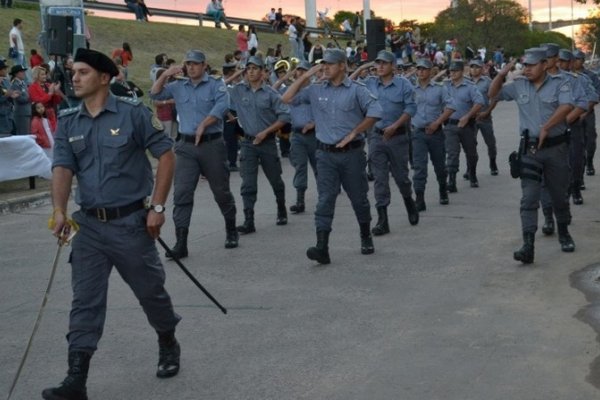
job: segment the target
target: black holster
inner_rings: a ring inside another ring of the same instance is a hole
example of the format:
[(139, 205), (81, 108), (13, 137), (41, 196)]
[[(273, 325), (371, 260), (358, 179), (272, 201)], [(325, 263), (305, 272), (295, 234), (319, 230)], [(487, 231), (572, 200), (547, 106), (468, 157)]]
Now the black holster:
[(527, 129), (522, 132), (521, 138), (519, 143), (519, 147), (517, 151), (513, 151), (509, 156), (510, 173), (513, 178), (516, 179), (520, 178), (521, 174), (522, 166), (521, 159), (522, 161), (522, 155), (526, 153), (529, 142), (529, 132)]

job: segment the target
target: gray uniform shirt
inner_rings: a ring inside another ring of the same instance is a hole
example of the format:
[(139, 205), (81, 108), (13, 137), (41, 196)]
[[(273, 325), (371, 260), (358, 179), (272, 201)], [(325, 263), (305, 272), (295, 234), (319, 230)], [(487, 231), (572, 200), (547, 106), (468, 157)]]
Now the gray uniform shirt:
[(417, 110), (411, 121), (412, 125), (418, 129), (423, 129), (438, 118), (443, 112), (445, 108), (455, 109), (450, 95), (446, 86), (440, 83), (436, 83), (431, 80), (424, 88), (419, 85), (415, 86), (415, 99)]
[(454, 85), (451, 80), (447, 80), (445, 84), (452, 99), (455, 112), (449, 117), (452, 119), (459, 119), (469, 112), (472, 107), (476, 104), (486, 105), (486, 102), (474, 83), (464, 78), (458, 85)]
[(11, 85), (11, 90), (20, 92), (20, 95), (14, 99), (14, 117), (27, 116), (32, 116), (31, 104), (29, 95), (27, 85), (24, 81), (18, 79), (14, 79)]
[(7, 97), (7, 94), (10, 89), (10, 81), (5, 77), (0, 77), (0, 115), (12, 115), (13, 106), (13, 102), (10, 96)]
[(77, 177), (78, 186), (75, 201), (84, 208), (117, 207), (128, 205), (151, 194), (153, 187), (153, 177), (151, 165), (146, 154), (147, 149), (156, 159), (172, 148), (173, 142), (162, 130), (160, 123), (141, 102), (128, 98), (118, 98), (110, 94), (104, 108), (97, 117), (92, 117), (86, 110), (84, 105), (63, 111), (60, 115), (55, 140), (53, 167), (59, 166), (70, 169)]
[(240, 125), (248, 136), (255, 136), (259, 133), (267, 128), (277, 121), (280, 121), (285, 123), (290, 122), (290, 110), (289, 106), (281, 101), (281, 97), (278, 92), (269, 86), (264, 84), (255, 91), (251, 88), (247, 82), (240, 82), (229, 89), (231, 97), (231, 108), (236, 111)]
[(559, 75), (563, 76), (564, 79), (568, 81), (570, 86), (573, 103), (576, 107), (586, 110), (588, 109), (588, 97), (584, 88), (584, 84), (582, 80), (578, 79), (578, 76), (568, 71), (560, 70)]
[(481, 94), (484, 100), (484, 105), (480, 111), (480, 112), (484, 112), (488, 109), (490, 105), (490, 101), (488, 95), (489, 88), (492, 81), (489, 77), (485, 76), (480, 76), (478, 80), (470, 79), (477, 88)]
[(333, 86), (327, 81), (315, 83), (295, 95), (298, 102), (310, 104), (316, 127), (316, 138), (323, 143), (332, 145), (338, 143), (363, 121), (365, 117), (370, 117), (381, 119), (383, 111), (378, 101), (364, 85), (346, 77), (340, 86)]
[(163, 87), (162, 91), (156, 94), (151, 94), (152, 100), (165, 100), (173, 98), (175, 100), (179, 123), (179, 132), (186, 135), (195, 135), (196, 129), (206, 117), (213, 116), (219, 120), (206, 128), (205, 133), (212, 133), (223, 132), (224, 124), (223, 119), (230, 106), (230, 101), (228, 92), (223, 80), (219, 78), (212, 77), (205, 73), (200, 82), (195, 85), (188, 79), (172, 81)]
[(574, 73), (578, 80), (580, 80), (587, 98), (588, 102), (598, 102), (600, 98), (593, 85), (592, 79), (587, 75), (583, 73)]
[[(519, 126), (521, 133), (527, 128), (530, 137), (535, 138), (539, 136), (541, 126), (546, 123), (560, 105), (567, 104), (574, 105), (571, 93), (571, 86), (568, 80), (561, 74), (553, 76), (547, 74), (543, 83), (537, 91), (535, 87), (526, 77), (516, 77), (513, 82), (508, 83), (503, 86), (499, 94), (499, 100), (515, 100), (519, 109)], [(564, 121), (552, 127), (549, 131), (549, 137), (555, 137), (564, 134), (567, 127)]]
[(406, 113), (412, 117), (415, 115), (417, 108), (415, 101), (415, 94), (413, 86), (405, 77), (395, 76), (389, 84), (385, 84), (377, 77), (369, 77), (362, 81), (372, 94), (376, 96), (382, 108), (383, 112), (381, 119), (375, 125), (375, 127), (382, 130), (389, 126), (398, 120), (402, 114)]
[[(296, 131), (302, 130), (305, 125), (311, 122), (313, 122), (313, 118), (311, 110), (310, 104), (304, 103), (299, 101), (297, 96), (295, 96), (290, 104), (290, 112), (292, 129)], [(302, 91), (307, 90), (308, 86), (300, 90)]]

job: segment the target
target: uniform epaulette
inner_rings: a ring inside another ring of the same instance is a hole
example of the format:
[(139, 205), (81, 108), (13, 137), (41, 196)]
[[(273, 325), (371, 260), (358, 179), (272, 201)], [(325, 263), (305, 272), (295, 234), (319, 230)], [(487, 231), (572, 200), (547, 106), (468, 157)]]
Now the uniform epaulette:
[(65, 109), (59, 111), (58, 116), (58, 118), (60, 118), (79, 112), (81, 108), (81, 106), (76, 106), (78, 107), (73, 107)]
[(362, 86), (366, 86), (366, 84), (364, 82), (356, 80), (352, 80), (352, 82), (358, 85)]
[(119, 101), (130, 104), (136, 106), (142, 104), (142, 101), (138, 99), (135, 99), (130, 97), (122, 96), (118, 96), (117, 99)]

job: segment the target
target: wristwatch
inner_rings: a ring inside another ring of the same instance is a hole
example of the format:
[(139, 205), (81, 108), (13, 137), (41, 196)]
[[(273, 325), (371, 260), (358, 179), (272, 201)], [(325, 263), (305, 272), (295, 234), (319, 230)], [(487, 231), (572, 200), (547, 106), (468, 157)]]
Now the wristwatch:
[(165, 207), (162, 205), (158, 204), (156, 205), (151, 205), (150, 208), (151, 209), (157, 213), (164, 213), (165, 211)]

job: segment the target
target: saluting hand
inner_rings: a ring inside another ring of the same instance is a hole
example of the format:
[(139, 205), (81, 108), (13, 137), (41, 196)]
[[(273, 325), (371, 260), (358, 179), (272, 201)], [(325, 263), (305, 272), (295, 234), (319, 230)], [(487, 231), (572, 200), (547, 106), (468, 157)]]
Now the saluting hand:
[(148, 212), (146, 223), (146, 228), (149, 235), (154, 239), (158, 238), (160, 234), (160, 230), (165, 221), (164, 213), (158, 213), (152, 210)]

